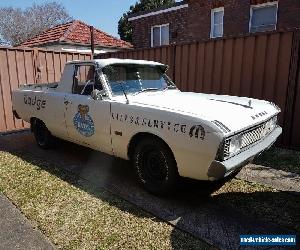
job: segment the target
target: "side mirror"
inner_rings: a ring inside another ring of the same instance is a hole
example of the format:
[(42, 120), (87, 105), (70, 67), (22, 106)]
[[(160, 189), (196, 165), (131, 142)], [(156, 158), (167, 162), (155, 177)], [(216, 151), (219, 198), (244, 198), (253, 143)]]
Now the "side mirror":
[(101, 91), (97, 90), (99, 89), (94, 89), (91, 93), (91, 95), (92, 99), (97, 100), (102, 100), (103, 98)]

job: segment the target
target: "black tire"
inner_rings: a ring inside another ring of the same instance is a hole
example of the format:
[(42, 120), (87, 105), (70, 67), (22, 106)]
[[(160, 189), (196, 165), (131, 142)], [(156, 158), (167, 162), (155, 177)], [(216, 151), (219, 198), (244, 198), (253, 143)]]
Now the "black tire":
[(38, 120), (34, 120), (32, 123), (32, 130), (34, 134), (35, 139), (39, 147), (43, 149), (50, 149), (53, 144), (53, 137), (50, 132), (42, 121)]
[(167, 195), (173, 192), (179, 176), (178, 174), (177, 165), (175, 160), (171, 151), (164, 142), (159, 139), (148, 137), (139, 142), (135, 148), (133, 156), (133, 160), (139, 181), (146, 190), (151, 193), (157, 195)]

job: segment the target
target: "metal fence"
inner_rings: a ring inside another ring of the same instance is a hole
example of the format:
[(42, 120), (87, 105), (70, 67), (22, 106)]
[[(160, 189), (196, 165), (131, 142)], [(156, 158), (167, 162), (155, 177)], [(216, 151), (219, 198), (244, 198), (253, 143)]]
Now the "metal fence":
[(0, 132), (7, 132), (28, 127), (28, 125), (22, 121), (14, 118), (12, 112), (11, 92), (21, 84), (30, 83), (45, 83), (59, 81), (64, 66), (67, 61), (79, 59), (86, 60), (91, 58), (91, 54), (86, 54), (63, 52), (43, 50), (31, 49), (12, 48), (0, 47)]
[[(223, 39), (212, 40), (187, 44), (173, 45), (156, 48), (142, 49), (104, 54), (98, 57), (103, 58), (126, 58), (152, 60), (161, 62), (169, 65), (168, 74), (176, 83), (179, 88), (184, 91), (193, 91), (197, 92), (245, 96), (274, 101), (282, 110), (279, 120), (284, 129), (280, 142), (281, 147), (300, 148), (300, 103), (300, 32), (279, 32), (277, 33), (266, 33), (257, 35)], [(21, 84), (59, 81), (65, 62), (77, 59), (90, 59), (92, 55), (86, 54), (30, 49), (0, 48), (0, 133), (23, 128), (29, 126), (21, 121), (14, 118), (12, 114), (11, 97), (11, 91), (15, 89)]]
[(169, 74), (181, 90), (208, 93), (242, 96), (251, 97), (268, 100), (275, 102), (283, 110), (278, 120), (284, 129), (280, 142), (281, 146), (296, 148), (300, 148), (300, 119), (297, 115), (300, 110), (300, 92), (299, 77), (295, 76), (299, 74), (299, 38), (298, 33), (290, 32), (280, 32), (276, 33), (269, 33), (233, 38), (221, 39), (178, 45), (174, 45), (163, 47), (120, 52), (101, 55), (99, 58), (107, 58), (111, 57), (122, 58), (141, 59), (158, 61), (169, 65)]

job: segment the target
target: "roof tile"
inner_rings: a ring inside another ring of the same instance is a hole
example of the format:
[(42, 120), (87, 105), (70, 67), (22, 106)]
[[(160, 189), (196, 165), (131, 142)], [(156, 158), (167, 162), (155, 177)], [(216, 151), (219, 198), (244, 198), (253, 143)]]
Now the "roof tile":
[[(74, 21), (56, 26), (43, 32), (40, 34), (24, 42), (20, 46), (32, 47), (37, 46), (48, 43), (57, 42), (75, 43), (87, 45), (91, 44), (90, 33), (90, 26), (79, 20), (74, 20)], [(106, 47), (132, 48), (131, 44), (127, 42), (114, 37), (100, 30), (94, 28), (94, 39), (95, 45)]]

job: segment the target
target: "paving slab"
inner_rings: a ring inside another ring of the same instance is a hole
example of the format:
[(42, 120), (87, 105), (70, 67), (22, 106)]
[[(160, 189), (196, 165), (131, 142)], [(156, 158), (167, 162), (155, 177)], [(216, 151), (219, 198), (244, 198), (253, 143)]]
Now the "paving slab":
[(0, 193), (0, 249), (7, 250), (13, 250), (17, 249), (22, 250), (26, 250), (30, 249), (35, 250), (41, 249), (46, 250), (51, 250), (56, 249), (45, 236), (39, 231), (33, 228), (29, 221), (4, 195)]
[[(54, 163), (64, 169), (80, 177), (83, 182), (87, 182), (93, 185), (94, 189), (103, 188), (136, 205), (142, 209), (170, 223), (176, 227), (189, 233), (221, 249), (239, 249), (239, 234), (296, 234), (296, 232), (291, 231), (269, 222), (261, 221), (254, 217), (243, 214), (218, 202), (218, 197), (206, 198), (201, 197), (197, 191), (197, 186), (192, 185), (185, 187), (175, 196), (167, 198), (160, 198), (152, 195), (144, 191), (137, 183), (135, 179), (134, 171), (130, 164), (126, 161), (119, 159), (82, 147), (69, 143), (62, 143), (52, 150), (43, 151), (36, 146), (33, 137), (30, 133), (19, 133), (19, 134), (3, 136), (0, 139), (0, 150), (5, 150), (27, 160), (29, 159), (24, 156), (26, 152), (37, 157)], [(171, 237), (176, 238), (175, 230)], [(260, 249), (270, 249), (267, 247), (260, 247)], [(84, 190), (93, 193), (91, 189)], [(275, 194), (270, 192), (268, 195), (272, 196)], [(84, 184), (79, 186), (84, 189)], [(242, 195), (252, 195), (250, 194), (239, 194)]]

